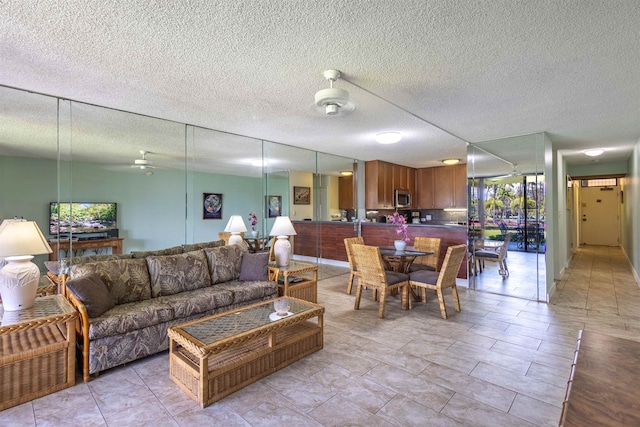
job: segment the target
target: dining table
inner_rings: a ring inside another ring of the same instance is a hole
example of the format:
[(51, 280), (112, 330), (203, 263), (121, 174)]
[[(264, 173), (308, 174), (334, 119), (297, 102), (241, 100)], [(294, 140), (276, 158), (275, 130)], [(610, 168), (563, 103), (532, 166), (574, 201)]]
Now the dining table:
[[(411, 264), (413, 263), (416, 258), (420, 256), (433, 255), (434, 252), (421, 251), (417, 250), (412, 246), (408, 246), (403, 250), (398, 250), (392, 246), (380, 246), (380, 253), (386, 270), (408, 274), (409, 274)], [(422, 300), (414, 291), (412, 287), (408, 286), (409, 296), (413, 298), (415, 302)]]

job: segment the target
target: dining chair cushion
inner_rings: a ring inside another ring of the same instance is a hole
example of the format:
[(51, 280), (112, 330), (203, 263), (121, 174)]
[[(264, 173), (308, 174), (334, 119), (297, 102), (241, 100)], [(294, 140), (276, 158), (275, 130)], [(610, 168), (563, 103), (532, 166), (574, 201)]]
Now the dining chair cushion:
[(476, 250), (475, 255), (476, 257), (491, 258), (498, 259), (499, 257), (499, 252), (490, 250)]
[(386, 274), (387, 285), (389, 286), (409, 280), (409, 275), (403, 273), (390, 271), (386, 271), (385, 276)]
[(437, 281), (440, 273), (435, 271), (423, 270), (412, 272), (410, 274), (410, 280), (413, 281), (423, 283), (436, 285)]
[(435, 268), (433, 266), (422, 264), (416, 264), (415, 262), (410, 265), (409, 273), (413, 273), (411, 272), (424, 271), (430, 271), (435, 272)]

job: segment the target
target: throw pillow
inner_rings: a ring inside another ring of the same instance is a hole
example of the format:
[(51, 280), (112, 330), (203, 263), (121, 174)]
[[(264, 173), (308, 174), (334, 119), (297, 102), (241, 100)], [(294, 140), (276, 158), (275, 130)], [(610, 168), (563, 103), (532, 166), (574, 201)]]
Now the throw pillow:
[(259, 252), (257, 253), (245, 253), (243, 254), (239, 280), (244, 281), (268, 281), (268, 272), (269, 252)]
[(90, 318), (98, 317), (109, 310), (114, 307), (116, 302), (113, 296), (109, 292), (105, 284), (98, 274), (95, 273), (71, 280), (66, 283), (67, 289), (72, 292), (75, 297), (85, 305)]

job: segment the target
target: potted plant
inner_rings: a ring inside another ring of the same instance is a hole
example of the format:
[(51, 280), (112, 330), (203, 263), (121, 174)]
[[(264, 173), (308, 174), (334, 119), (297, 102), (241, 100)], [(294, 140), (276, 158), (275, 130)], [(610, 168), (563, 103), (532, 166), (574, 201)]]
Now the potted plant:
[(256, 230), (256, 226), (258, 222), (257, 216), (255, 212), (250, 212), (248, 218), (249, 223), (250, 221), (251, 228), (251, 232), (253, 237), (257, 237), (258, 233), (258, 230)]
[(407, 235), (408, 227), (405, 218), (397, 212), (395, 212), (391, 215), (387, 215), (387, 221), (395, 225), (396, 227), (396, 233), (400, 238), (394, 241), (394, 245), (397, 251), (403, 251), (410, 240)]

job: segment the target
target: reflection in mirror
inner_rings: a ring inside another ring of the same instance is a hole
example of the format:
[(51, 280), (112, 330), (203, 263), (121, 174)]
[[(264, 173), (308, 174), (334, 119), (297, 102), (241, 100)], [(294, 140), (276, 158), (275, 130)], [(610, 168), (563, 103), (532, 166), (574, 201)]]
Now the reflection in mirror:
[[(217, 240), (219, 232), (223, 231), (231, 215), (241, 215), (249, 235), (252, 230), (252, 226), (249, 220), (249, 213), (255, 213), (257, 222), (253, 227), (261, 236), (266, 232), (263, 213), (262, 192), (262, 140), (196, 127), (187, 126), (187, 167), (188, 171), (187, 212), (187, 240), (194, 243)], [(205, 199), (213, 201), (205, 203)]]
[[(117, 203), (118, 237), (122, 239), (123, 254), (133, 251), (155, 250), (180, 245), (185, 241), (184, 223), (185, 219), (184, 200), (185, 177), (184, 164), (184, 126), (178, 123), (81, 103), (72, 102), (71, 152), (73, 160), (71, 170), (71, 200), (75, 202), (100, 202)], [(91, 254), (84, 250), (83, 255)]]
[[(16, 216), (35, 221), (46, 237), (48, 233), (48, 202), (56, 200), (58, 189), (57, 161), (58, 155), (58, 137), (57, 132), (58, 102), (56, 98), (0, 87), (0, 184), (0, 219), (12, 218)], [(46, 259), (47, 255), (35, 256), (34, 262), (41, 267)], [(66, 105), (68, 111), (68, 101)]]
[[(545, 286), (544, 257), (537, 256), (546, 252), (544, 156), (544, 141), (540, 134), (524, 136), (484, 142), (470, 145), (468, 149), (469, 203), (469, 214), (471, 222), (469, 229), (469, 241), (482, 244), (488, 240), (503, 240), (508, 233), (512, 235), (507, 251), (521, 253), (523, 255), (512, 255), (508, 263), (518, 265), (522, 271), (510, 272), (509, 278), (519, 277), (520, 288), (505, 286), (485, 290), (538, 300), (546, 298)], [(490, 286), (484, 281), (485, 277), (479, 274), (470, 281), (470, 286), (480, 290)], [(531, 267), (529, 271), (523, 271), (527, 266)]]

